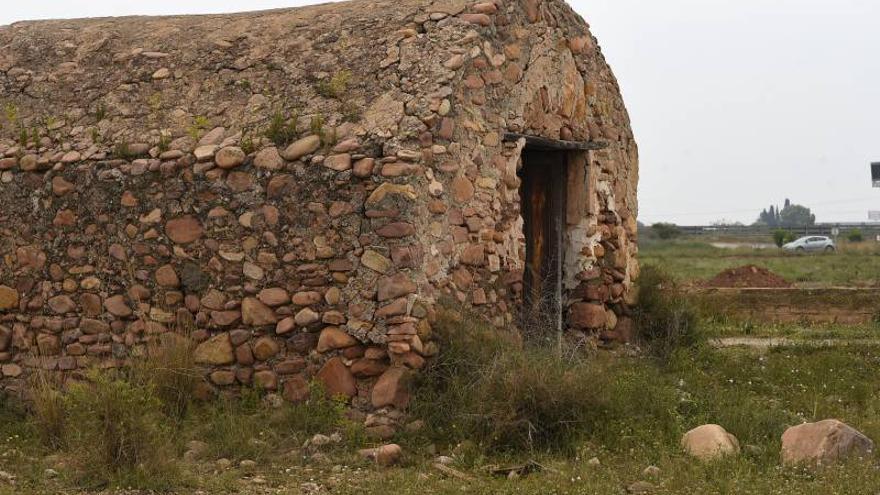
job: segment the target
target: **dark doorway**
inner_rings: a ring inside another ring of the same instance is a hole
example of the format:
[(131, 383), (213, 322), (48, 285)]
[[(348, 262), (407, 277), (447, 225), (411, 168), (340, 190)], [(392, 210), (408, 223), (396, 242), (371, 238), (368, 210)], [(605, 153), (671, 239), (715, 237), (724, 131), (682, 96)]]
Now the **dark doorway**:
[(521, 181), (520, 191), (522, 215), (524, 219), (525, 259), (523, 306), (524, 330), (539, 332), (549, 338), (548, 331), (561, 326), (562, 310), (562, 287), (563, 231), (566, 221), (567, 161), (566, 152), (527, 148), (522, 153), (522, 166), (519, 173)]

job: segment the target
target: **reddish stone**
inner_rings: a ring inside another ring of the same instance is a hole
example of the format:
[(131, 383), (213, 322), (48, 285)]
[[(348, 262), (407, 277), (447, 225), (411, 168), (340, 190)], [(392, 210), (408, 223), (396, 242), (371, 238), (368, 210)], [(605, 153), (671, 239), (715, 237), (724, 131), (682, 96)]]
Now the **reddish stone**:
[(444, 117), (441, 122), (440, 128), (438, 133), (440, 138), (446, 140), (450, 140), (453, 138), (455, 127), (455, 123), (454, 119), (448, 117)]
[(241, 315), (240, 311), (234, 310), (227, 311), (212, 311), (210, 314), (211, 320), (214, 325), (222, 328), (231, 326), (236, 323), (241, 319)]
[(405, 273), (399, 273), (392, 276), (380, 278), (377, 282), (377, 298), (379, 302), (397, 298), (417, 292), (417, 286)]
[(246, 344), (242, 344), (235, 348), (235, 361), (239, 364), (245, 366), (249, 366), (254, 364), (255, 358), (252, 350), (250, 345)]
[(52, 191), (54, 195), (61, 197), (75, 190), (75, 185), (67, 180), (61, 176), (55, 176), (52, 180)]
[(286, 290), (282, 288), (268, 288), (262, 290), (257, 296), (258, 299), (265, 304), (272, 307), (279, 306), (287, 303), (290, 301), (290, 297)]
[(233, 192), (238, 193), (246, 192), (252, 189), (254, 185), (254, 178), (250, 173), (239, 171), (233, 171), (228, 174), (226, 181), (227, 185)]
[(233, 371), (225, 370), (219, 370), (211, 373), (209, 377), (212, 383), (219, 386), (226, 386), (234, 384), (236, 380), (235, 374)]
[(264, 361), (268, 360), (277, 355), (280, 350), (280, 347), (276, 341), (270, 337), (260, 337), (253, 345), (253, 352), (254, 356), (257, 360)]
[(275, 372), (282, 375), (287, 375), (302, 372), (306, 367), (306, 363), (304, 359), (298, 356), (296, 357), (290, 358), (275, 364)]
[(282, 397), (289, 402), (298, 403), (308, 400), (310, 394), (309, 383), (301, 376), (295, 376), (285, 381), (283, 386)]
[(460, 16), (462, 20), (468, 23), (475, 24), (482, 26), (490, 26), (492, 23), (492, 18), (485, 14), (475, 13), (477, 14), (463, 14)]
[(193, 217), (188, 215), (168, 221), (165, 227), (166, 234), (174, 243), (181, 244), (189, 244), (201, 238), (203, 234), (203, 229), (199, 221)]
[(317, 346), (317, 351), (321, 353), (349, 347), (357, 345), (358, 341), (350, 335), (335, 327), (327, 327), (321, 332)]
[(57, 314), (63, 314), (71, 312), (76, 309), (76, 303), (68, 296), (64, 295), (60, 295), (50, 298), (48, 301), (48, 305), (50, 310)]
[(398, 367), (392, 367), (383, 373), (373, 388), (371, 398), (372, 407), (379, 408), (388, 406), (392, 406), (403, 409), (408, 405), (410, 398), (407, 383), (408, 372), (406, 368)]
[(356, 380), (350, 371), (345, 365), (341, 358), (335, 357), (326, 362), (325, 364), (317, 374), (316, 378), (323, 384), (326, 394), (331, 397), (340, 396), (351, 398), (357, 394)]
[(570, 307), (569, 323), (571, 327), (578, 329), (596, 329), (604, 327), (606, 322), (607, 317), (604, 306), (598, 304), (584, 303), (576, 303)]
[(375, 231), (379, 236), (387, 238), (401, 238), (413, 235), (415, 234), (415, 229), (412, 224), (404, 222), (396, 222), (384, 226)]
[(471, 266), (484, 266), (486, 261), (485, 252), (485, 247), (481, 244), (467, 246), (460, 256), (461, 263)]
[(168, 287), (172, 288), (179, 287), (180, 283), (177, 273), (175, 271), (173, 266), (169, 264), (170, 265), (165, 265), (156, 270), (155, 277), (157, 284), (163, 287)]
[(279, 321), (274, 332), (278, 335), (283, 335), (292, 332), (296, 327), (295, 318), (291, 317), (287, 317)]
[(59, 338), (56, 335), (40, 334), (37, 337), (37, 347), (41, 356), (55, 356), (61, 354), (61, 343)]
[(124, 318), (131, 316), (133, 313), (132, 309), (126, 303), (124, 296), (120, 295), (114, 295), (104, 301), (104, 307), (109, 313), (117, 317)]
[(277, 199), (282, 197), (286, 194), (287, 190), (294, 186), (296, 184), (296, 180), (292, 175), (286, 174), (278, 174), (271, 178), (266, 188), (267, 199)]
[(277, 323), (277, 316), (273, 310), (255, 298), (245, 298), (242, 302), (241, 309), (243, 322), (247, 325), (258, 326), (273, 325)]
[(255, 385), (262, 390), (276, 390), (278, 385), (277, 375), (272, 370), (262, 370), (254, 373), (253, 380)]
[(313, 350), (316, 346), (318, 336), (311, 333), (299, 333), (292, 336), (288, 341), (288, 348), (291, 350), (301, 354), (307, 354)]
[(388, 368), (388, 365), (381, 361), (370, 359), (360, 359), (352, 363), (351, 370), (354, 375), (359, 378), (365, 378), (378, 376), (385, 372)]

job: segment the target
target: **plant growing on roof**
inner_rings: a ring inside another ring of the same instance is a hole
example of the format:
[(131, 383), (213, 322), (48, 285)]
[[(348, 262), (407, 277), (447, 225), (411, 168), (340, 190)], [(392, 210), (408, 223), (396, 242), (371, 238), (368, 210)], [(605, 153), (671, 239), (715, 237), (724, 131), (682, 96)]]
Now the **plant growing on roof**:
[(316, 86), (316, 90), (318, 94), (326, 98), (340, 99), (346, 92), (349, 86), (352, 74), (347, 69), (336, 73), (328, 80), (319, 81)]
[(296, 123), (298, 119), (298, 112), (294, 110), (289, 118), (285, 119), (283, 112), (278, 111), (273, 114), (265, 134), (267, 138), (271, 140), (275, 145), (280, 147), (285, 146), (294, 140), (297, 136), (296, 129)]
[(198, 141), (203, 136), (204, 132), (210, 125), (210, 121), (206, 116), (202, 115), (197, 115), (193, 117), (191, 125), (187, 129), (187, 133), (194, 141)]

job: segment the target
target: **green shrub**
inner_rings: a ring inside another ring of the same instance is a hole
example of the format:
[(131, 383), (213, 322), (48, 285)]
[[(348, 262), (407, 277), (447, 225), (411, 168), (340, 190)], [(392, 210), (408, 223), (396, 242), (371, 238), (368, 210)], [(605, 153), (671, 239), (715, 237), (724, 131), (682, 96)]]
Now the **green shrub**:
[(695, 308), (677, 288), (671, 277), (658, 268), (646, 265), (642, 270), (638, 284), (638, 302), (634, 309), (635, 321), (639, 338), (646, 344), (654, 355), (667, 360), (677, 349), (697, 346), (703, 342), (705, 336), (701, 333)]
[(677, 225), (670, 223), (656, 223), (651, 226), (652, 231), (662, 240), (668, 240), (673, 239), (681, 235), (681, 231)]
[(296, 123), (299, 117), (295, 112), (290, 118), (286, 119), (280, 111), (273, 114), (265, 134), (267, 138), (271, 140), (276, 146), (281, 147), (286, 146), (297, 138)]
[(782, 246), (795, 240), (793, 232), (783, 229), (776, 229), (773, 233), (774, 242), (777, 246), (781, 248)]
[(847, 238), (850, 242), (859, 243), (864, 241), (864, 235), (860, 229), (853, 229), (848, 233)]
[(441, 345), (441, 353), (417, 379), (412, 414), (426, 421), (432, 441), (453, 444), (466, 440), (474, 442), (488, 452), (521, 453), (525, 451), (548, 451), (572, 455), (585, 440), (603, 442), (609, 449), (621, 445), (620, 434), (622, 422), (631, 425), (628, 438), (640, 438), (639, 442), (666, 441), (677, 433), (674, 417), (675, 397), (667, 393), (670, 389), (657, 386), (658, 377), (628, 375), (610, 359), (606, 362), (573, 352), (560, 355), (557, 348), (522, 344), (519, 338), (480, 323), (478, 318), (462, 318), (446, 312), (436, 326)]
[(335, 73), (329, 80), (320, 81), (316, 86), (316, 92), (323, 97), (330, 98), (339, 99), (344, 96), (347, 91), (352, 75), (350, 71), (345, 70)]
[(100, 485), (129, 486), (144, 489), (163, 489), (172, 486), (179, 476), (177, 465), (172, 459), (171, 431), (166, 427), (161, 412), (161, 402), (155, 398), (152, 388), (134, 383), (115, 373), (95, 370), (89, 373), (88, 381), (71, 384), (65, 396), (64, 405), (67, 415), (65, 430), (65, 444), (84, 482)]

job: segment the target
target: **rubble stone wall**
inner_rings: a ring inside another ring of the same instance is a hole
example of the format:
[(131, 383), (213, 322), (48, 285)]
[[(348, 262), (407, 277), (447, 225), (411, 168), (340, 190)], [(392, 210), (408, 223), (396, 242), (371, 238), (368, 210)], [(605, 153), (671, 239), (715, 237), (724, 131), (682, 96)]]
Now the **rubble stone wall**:
[(376, 433), (386, 432), (408, 400), (405, 376), (439, 351), (429, 325), (438, 301), (449, 295), (506, 331), (516, 327), (524, 257), (517, 174), (523, 143), (504, 142), (505, 131), (558, 139), (607, 142), (605, 151), (571, 154), (565, 277), (569, 328), (580, 334), (616, 338), (627, 335), (626, 300), (636, 276), (637, 151), (617, 84), (585, 22), (562, 1), (360, 0), (352, 2), (237, 15), (26, 22), (0, 28), (0, 88), (3, 108), (0, 153), (0, 388), (24, 390), (28, 374), (39, 367), (75, 375), (90, 366), (121, 367), (153, 339), (192, 328), (199, 363), (206, 367), (205, 395), (254, 384), (294, 402), (307, 398), (309, 381), (316, 378), (332, 393), (351, 397), (355, 408), (382, 412), (366, 419)]

